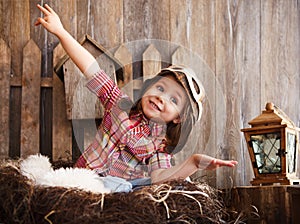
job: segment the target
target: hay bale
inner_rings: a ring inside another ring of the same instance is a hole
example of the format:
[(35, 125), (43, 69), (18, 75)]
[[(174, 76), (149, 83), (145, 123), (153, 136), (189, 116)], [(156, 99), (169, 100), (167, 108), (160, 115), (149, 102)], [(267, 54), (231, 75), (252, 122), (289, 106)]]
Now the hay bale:
[(199, 184), (182, 181), (175, 181), (158, 185), (153, 185), (140, 188), (128, 193), (97, 194), (73, 188), (51, 187), (47, 187), (35, 186), (31, 181), (21, 174), (17, 163), (5, 162), (0, 165), (0, 223), (36, 223), (40, 224), (47, 223), (122, 223), (197, 223), (221, 223), (228, 222), (229, 216), (224, 205), (220, 199), (216, 190), (205, 184)]

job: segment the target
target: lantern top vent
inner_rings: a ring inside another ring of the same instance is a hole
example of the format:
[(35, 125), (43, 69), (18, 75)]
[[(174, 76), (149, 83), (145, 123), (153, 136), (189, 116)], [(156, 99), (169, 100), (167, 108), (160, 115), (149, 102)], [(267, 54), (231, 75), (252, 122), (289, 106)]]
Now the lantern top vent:
[(248, 123), (253, 127), (265, 126), (278, 125), (286, 125), (290, 127), (296, 127), (295, 125), (283, 111), (272, 103), (270, 102), (269, 101), (266, 105), (265, 110), (263, 110), (261, 114), (250, 121)]

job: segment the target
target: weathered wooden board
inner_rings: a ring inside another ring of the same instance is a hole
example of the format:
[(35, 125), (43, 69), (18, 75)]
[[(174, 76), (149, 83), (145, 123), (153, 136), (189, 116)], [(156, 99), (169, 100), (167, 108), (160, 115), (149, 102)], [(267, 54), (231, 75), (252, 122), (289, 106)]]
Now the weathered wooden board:
[(33, 69), (36, 64), (41, 64), (41, 53), (38, 47), (32, 39), (26, 44), (23, 50), (23, 64), (22, 87), (21, 127), (21, 156), (25, 157), (29, 155), (39, 153), (40, 137), (40, 82), (41, 78), (40, 73), (40, 66), (36, 66), (39, 68)]
[[(171, 1), (167, 0), (159, 1), (161, 0), (143, 1), (139, 0), (139, 1), (124, 0), (124, 25), (124, 37), (123, 41), (125, 42), (144, 39), (157, 39), (168, 40), (170, 39), (170, 35), (169, 31), (170, 27), (170, 14), (169, 10), (170, 2)], [(146, 49), (142, 49), (143, 51)]]
[(115, 58), (120, 61), (120, 62), (124, 67), (124, 80), (122, 81), (118, 80), (118, 85), (132, 100), (133, 98), (133, 74), (132, 57), (131, 53), (127, 48), (126, 46), (122, 44), (115, 52), (114, 55)]
[[(74, 119), (87, 119), (102, 118), (103, 114), (103, 110), (96, 96), (92, 93), (86, 88), (86, 83), (87, 81), (81, 72), (73, 62), (72, 60), (68, 60), (63, 64), (64, 75), (65, 89), (67, 109), (67, 116), (69, 120)], [(104, 53), (98, 57), (96, 59), (99, 64), (104, 71), (112, 78), (112, 80), (116, 81), (115, 68), (114, 62), (109, 59)]]
[[(203, 103), (203, 111), (201, 120), (197, 125), (192, 133), (191, 140), (193, 141), (183, 154), (178, 156), (179, 163), (181, 161), (193, 153), (204, 153), (212, 156), (216, 156), (217, 152), (215, 135), (217, 130), (215, 125), (216, 117), (215, 100), (216, 82), (214, 73), (215, 65), (215, 1), (207, 1), (203, 0), (197, 1), (188, 1), (184, 4), (179, 0), (170, 2), (170, 40), (178, 44), (179, 46), (173, 54), (172, 62), (175, 64), (184, 64), (190, 67), (196, 72), (198, 79), (202, 82), (205, 89), (206, 95), (205, 101)], [(215, 184), (215, 175), (211, 172), (207, 175), (203, 172), (199, 172), (198, 176), (205, 175), (210, 177), (209, 183)]]
[[(133, 56), (133, 78), (141, 77), (143, 70), (141, 60), (142, 62), (142, 53), (146, 50), (150, 43), (153, 43), (160, 52), (162, 60), (162, 68), (170, 64), (170, 52), (175, 49), (169, 49), (170, 41), (170, 0), (165, 0), (161, 1), (159, 0), (145, 1), (137, 0), (139, 1), (124, 0), (123, 7), (123, 31), (124, 33), (123, 42), (127, 44), (128, 42), (131, 46), (131, 52)], [(161, 43), (160, 40), (164, 40), (168, 43)]]
[(88, 34), (99, 43), (105, 47), (106, 49), (110, 49), (122, 43), (123, 37), (123, 1), (121, 0), (104, 1), (92, 0), (77, 0), (77, 35), (80, 39), (83, 35)]
[[(300, 32), (300, 10), (299, 1), (295, 0), (285, 1), (274, 1), (269, 0), (261, 2), (262, 15), (261, 16), (261, 84), (260, 88), (262, 93), (262, 109), (266, 102), (272, 102), (285, 112), (298, 127), (300, 124), (300, 111), (299, 102), (300, 90), (299, 86), (300, 80), (300, 63), (299, 59), (300, 53), (300, 40), (299, 36)], [(300, 175), (300, 167), (298, 165), (298, 175)], [(300, 165), (300, 158), (298, 163)]]
[(0, 18), (0, 36), (4, 41), (9, 40), (10, 34), (11, 28), (10, 30), (11, 23), (10, 21), (12, 8), (12, 1), (4, 0), (0, 0), (0, 13), (1, 11)]
[(23, 58), (22, 50), (30, 38), (30, 19), (29, 0), (21, 1), (16, 0), (12, 1), (2, 0), (3, 11), (1, 12), (2, 22), (1, 26), (3, 30), (0, 35), (4, 35), (5, 41), (11, 49), (11, 78), (10, 82), (12, 87), (10, 89), (10, 114), (9, 127), (10, 125), (9, 134), (9, 152), (11, 157), (18, 157), (20, 154), (20, 136), (21, 118), (20, 114), (21, 110), (21, 82)]
[(9, 156), (12, 158), (19, 158), (20, 156), (20, 152), (21, 126), (21, 108), (22, 102), (21, 104), (22, 96), (21, 98), (22, 93), (22, 89), (21, 87), (11, 86), (10, 91), (10, 104), (9, 131)]
[(161, 59), (161, 55), (154, 45), (155, 44), (150, 44), (143, 54), (142, 53), (143, 65), (143, 79), (145, 80), (153, 77), (161, 70), (162, 66)]
[[(71, 122), (67, 119), (66, 106), (66, 100), (65, 96), (64, 83), (60, 80), (56, 74), (53, 74), (53, 133), (53, 149), (52, 158), (55, 162), (59, 159), (72, 159), (72, 133)], [(65, 54), (65, 52), (60, 44), (54, 49), (53, 56), (53, 64), (55, 65), (60, 60), (61, 56)]]
[[(249, 119), (248, 113), (252, 113), (259, 110), (260, 91), (252, 91), (260, 77), (259, 56), (260, 38), (260, 1), (252, 1), (251, 4), (242, 0), (236, 4), (232, 2), (224, 3), (217, 1), (216, 13), (217, 19), (216, 34), (216, 74), (224, 93), (224, 97), (217, 99), (217, 104), (225, 100), (226, 107), (224, 111), (217, 113), (217, 117), (221, 117), (225, 125), (225, 131), (223, 136), (218, 135), (220, 150), (220, 156), (224, 159), (229, 159), (233, 158), (238, 160), (242, 169), (238, 169), (239, 172), (220, 170), (219, 175), (224, 177), (224, 181), (226, 177), (235, 178), (233, 181), (239, 185), (247, 184), (244, 180), (249, 179), (251, 170), (246, 148), (242, 146), (241, 141), (243, 137), (240, 131), (241, 126), (246, 123), (243, 119)], [(230, 187), (232, 180), (228, 179), (227, 187)], [(217, 34), (222, 32), (222, 36)], [(244, 172), (245, 168), (248, 172)], [(247, 10), (251, 7), (252, 10)]]
[(299, 122), (299, 113), (300, 107), (296, 108), (292, 106), (298, 103), (299, 99), (299, 89), (296, 84), (299, 84), (299, 59), (298, 61), (300, 48), (299, 41), (299, 12), (299, 1), (294, 0), (286, 1), (272, 1), (269, 0), (261, 2), (262, 13), (261, 18), (261, 67), (262, 77), (261, 81), (262, 107), (266, 101), (271, 101), (287, 113), (294, 122)]
[[(11, 6), (10, 10), (11, 16), (6, 22), (10, 23), (10, 27), (9, 46), (13, 46), (11, 49), (13, 61), (12, 59), (12, 73), (14, 76), (21, 77), (22, 67), (23, 62), (22, 58), (23, 58), (22, 50), (29, 40), (30, 38), (30, 28), (32, 25), (30, 22), (30, 15), (29, 0), (20, 1), (16, 0), (11, 1)], [(4, 11), (4, 16), (6, 13)]]
[[(247, 223), (260, 224), (270, 223), (275, 224), (289, 223), (293, 223), (291, 219), (291, 199), (289, 194), (287, 191), (287, 186), (263, 186), (261, 187), (236, 187), (232, 189), (228, 198), (227, 205), (231, 205), (236, 211), (241, 211), (241, 215), (246, 219)], [(259, 216), (255, 215), (257, 212)]]
[[(92, 93), (88, 91), (85, 87), (85, 79), (81, 72), (71, 60), (67, 60), (63, 66), (64, 74), (64, 81), (66, 100), (66, 107), (67, 117), (69, 120), (74, 119), (95, 118), (95, 115), (101, 117), (101, 114), (97, 112), (95, 114), (95, 102), (96, 100)], [(93, 101), (91, 104), (91, 99)]]
[[(239, 185), (249, 181), (251, 174), (248, 153), (245, 147), (242, 147), (242, 137), (240, 129), (243, 125), (244, 117), (249, 118), (248, 112), (259, 111), (258, 107), (260, 96), (260, 91), (252, 92), (253, 86), (259, 78), (259, 48), (260, 44), (259, 37), (259, 9), (260, 11), (259, 1), (253, 1), (250, 5), (243, 1), (236, 3), (229, 1), (225, 4), (222, 2), (217, 1), (216, 14), (217, 18), (216, 27), (216, 72), (217, 78), (221, 85), (222, 91), (225, 94), (219, 98), (217, 94), (217, 105), (221, 103), (225, 100), (225, 110), (217, 112), (217, 117), (222, 118), (220, 121), (224, 126), (225, 130), (217, 136), (221, 159), (227, 159), (236, 158), (240, 163), (234, 174), (232, 170), (219, 170), (218, 175), (227, 179), (227, 187), (229, 187), (232, 181), (227, 177), (234, 177), (233, 181)], [(250, 6), (254, 11), (248, 11)], [(222, 32), (222, 36), (217, 34)]]
[(9, 156), (9, 108), (10, 86), (10, 79), (11, 57), (11, 52), (9, 48), (5, 42), (1, 37), (0, 39), (0, 53), (1, 51), (0, 58), (0, 134), (1, 132), (0, 139), (0, 158), (8, 158)]
[[(261, 109), (260, 107), (261, 93), (260, 91), (253, 91), (253, 87), (261, 85), (259, 81), (261, 76), (260, 69), (260, 49), (261, 31), (260, 26), (261, 22), (260, 17), (260, 1), (256, 0), (251, 2), (245, 1), (240, 3), (237, 9), (239, 11), (236, 26), (236, 38), (235, 42), (236, 50), (236, 55), (235, 59), (236, 63), (236, 70), (239, 75), (240, 73), (241, 81), (240, 106), (240, 127), (248, 127), (248, 122), (260, 113)], [(248, 172), (236, 172), (236, 182), (240, 185), (248, 185), (253, 176), (252, 168), (248, 151), (243, 135), (239, 135), (242, 140), (242, 145), (236, 149), (236, 158), (239, 158), (239, 166), (244, 167), (242, 168)]]

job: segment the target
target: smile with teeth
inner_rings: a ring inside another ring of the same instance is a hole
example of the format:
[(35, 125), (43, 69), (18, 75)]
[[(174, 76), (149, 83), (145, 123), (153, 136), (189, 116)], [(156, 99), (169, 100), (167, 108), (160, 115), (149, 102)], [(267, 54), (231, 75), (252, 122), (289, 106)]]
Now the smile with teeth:
[(150, 101), (150, 104), (152, 107), (153, 108), (156, 110), (161, 111), (161, 110), (154, 102)]

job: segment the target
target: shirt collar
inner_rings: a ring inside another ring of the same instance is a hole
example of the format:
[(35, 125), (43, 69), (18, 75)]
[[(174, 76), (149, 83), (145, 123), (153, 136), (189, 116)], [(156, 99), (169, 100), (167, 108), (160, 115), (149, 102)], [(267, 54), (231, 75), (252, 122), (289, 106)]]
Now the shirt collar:
[(165, 124), (163, 124), (152, 121), (145, 117), (143, 113), (141, 112), (138, 113), (131, 116), (131, 119), (136, 119), (140, 120), (140, 123), (146, 125), (150, 128), (152, 138), (153, 137), (165, 137), (166, 133), (167, 125)]

